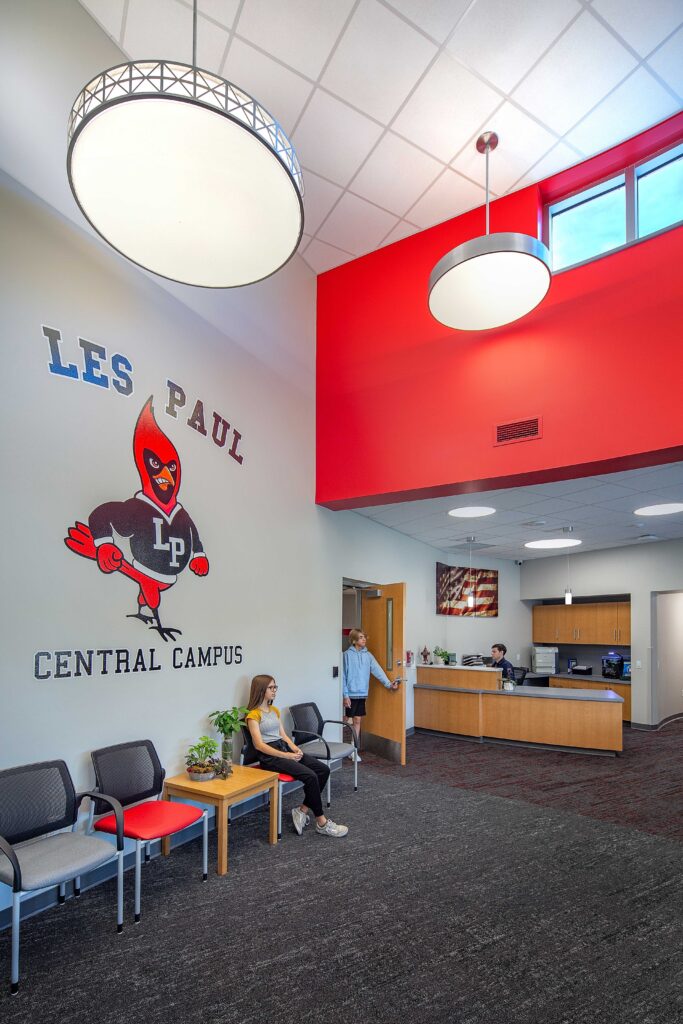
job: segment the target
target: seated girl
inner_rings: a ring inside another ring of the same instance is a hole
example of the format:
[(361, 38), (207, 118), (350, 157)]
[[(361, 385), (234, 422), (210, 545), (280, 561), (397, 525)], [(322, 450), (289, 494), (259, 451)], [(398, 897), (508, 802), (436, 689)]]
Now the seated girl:
[(329, 776), (329, 768), (316, 758), (301, 751), (286, 733), (281, 722), (280, 713), (273, 703), (278, 688), (272, 676), (263, 674), (252, 678), (246, 722), (262, 768), (275, 772), (288, 774), (304, 783), (305, 802), (291, 811), (296, 832), (301, 836), (305, 826), (309, 823), (308, 810), (312, 811), (316, 820), (315, 833), (332, 837), (344, 837), (349, 827), (337, 824), (324, 816), (321, 795)]

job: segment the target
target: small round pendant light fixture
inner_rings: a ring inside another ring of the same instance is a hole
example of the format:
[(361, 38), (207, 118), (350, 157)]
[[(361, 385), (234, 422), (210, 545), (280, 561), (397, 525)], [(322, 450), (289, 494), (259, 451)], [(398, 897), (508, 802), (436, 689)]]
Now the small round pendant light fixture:
[(475, 331), (496, 328), (520, 319), (536, 307), (546, 295), (551, 282), (550, 257), (547, 247), (535, 237), (516, 232), (489, 233), (489, 153), (498, 146), (498, 136), (493, 132), (485, 132), (477, 140), (476, 149), (486, 155), (486, 234), (461, 244), (442, 257), (432, 270), (429, 281), (429, 310), (435, 318), (446, 326), (460, 330)]
[(275, 119), (251, 96), (226, 80), (196, 66), (197, 0), (194, 4), (192, 65), (156, 59), (121, 64), (96, 76), (77, 96), (69, 118), (67, 167), (70, 186), (83, 215), (108, 244), (131, 261), (160, 276), (186, 284), (216, 288), (236, 287), (259, 281), (280, 269), (296, 251), (303, 231), (302, 174), (293, 146)]

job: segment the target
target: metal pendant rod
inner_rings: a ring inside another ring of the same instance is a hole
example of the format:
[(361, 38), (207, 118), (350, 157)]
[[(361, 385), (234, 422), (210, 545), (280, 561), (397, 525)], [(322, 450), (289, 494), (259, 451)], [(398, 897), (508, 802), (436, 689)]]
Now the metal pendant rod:
[(194, 0), (193, 7), (193, 35), (192, 58), (192, 65), (195, 69), (197, 66), (197, 14), (198, 0)]
[(489, 207), (490, 203), (489, 196), (489, 157), (490, 151), (496, 149), (499, 139), (495, 132), (486, 131), (477, 139), (476, 146), (477, 151), (485, 154), (486, 162), (486, 235), (490, 234), (490, 220)]

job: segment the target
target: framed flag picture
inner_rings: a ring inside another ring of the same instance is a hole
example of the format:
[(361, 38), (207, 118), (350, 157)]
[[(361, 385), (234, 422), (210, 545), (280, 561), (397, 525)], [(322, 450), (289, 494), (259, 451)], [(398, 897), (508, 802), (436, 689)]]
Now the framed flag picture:
[(437, 562), (436, 567), (436, 614), (459, 616), (498, 617), (498, 570), (456, 567)]

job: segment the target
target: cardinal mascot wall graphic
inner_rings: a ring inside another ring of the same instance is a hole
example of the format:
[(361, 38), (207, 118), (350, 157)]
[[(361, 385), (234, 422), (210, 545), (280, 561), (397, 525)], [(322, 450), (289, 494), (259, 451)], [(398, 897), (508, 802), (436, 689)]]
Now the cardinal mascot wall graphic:
[[(126, 617), (136, 618), (158, 632), (164, 641), (175, 640), (182, 630), (162, 625), (159, 613), (162, 593), (175, 583), (179, 575), (187, 566), (198, 576), (206, 576), (210, 569), (195, 524), (177, 500), (181, 477), (179, 454), (155, 421), (151, 396), (139, 415), (134, 432), (133, 445), (134, 459), (143, 489), (127, 500), (106, 502), (93, 510), (86, 525), (80, 522), (71, 527), (65, 543), (70, 550), (83, 557), (94, 560), (103, 574), (120, 573), (138, 585), (137, 610)], [(115, 540), (115, 533), (128, 541), (132, 558), (129, 562)]]

